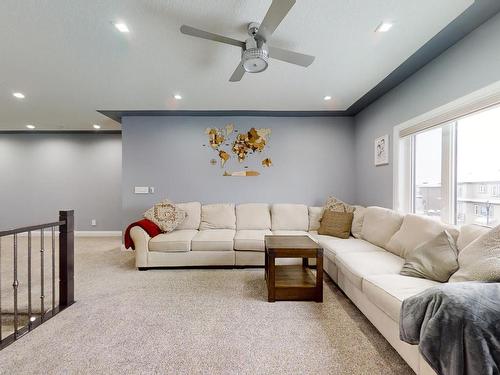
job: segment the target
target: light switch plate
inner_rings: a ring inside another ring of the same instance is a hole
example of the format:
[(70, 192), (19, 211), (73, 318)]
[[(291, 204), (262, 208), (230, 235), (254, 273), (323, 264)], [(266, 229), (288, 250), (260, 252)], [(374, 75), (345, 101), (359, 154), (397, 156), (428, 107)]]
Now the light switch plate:
[(134, 189), (134, 193), (137, 194), (148, 194), (149, 192), (149, 187), (147, 186), (136, 186)]
[(149, 190), (151, 194), (154, 194), (155, 192), (155, 187), (150, 187)]

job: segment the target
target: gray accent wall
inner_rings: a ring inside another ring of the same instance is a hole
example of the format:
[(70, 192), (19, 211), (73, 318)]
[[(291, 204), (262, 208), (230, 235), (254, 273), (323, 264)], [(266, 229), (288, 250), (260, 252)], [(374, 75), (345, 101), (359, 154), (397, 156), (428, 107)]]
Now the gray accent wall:
[[(27, 133), (25, 134), (0, 134), (0, 230), (43, 223), (57, 220), (59, 209), (75, 209), (75, 230), (96, 231), (121, 230), (121, 134), (47, 134)], [(91, 219), (96, 219), (97, 225), (91, 226)]]
[(356, 191), (356, 201), (360, 204), (393, 207), (393, 167), (392, 162), (387, 166), (374, 167), (373, 146), (374, 139), (388, 133), (393, 144), (392, 134), (394, 126), (441, 106), (500, 80), (500, 15), (497, 15), (488, 21), (394, 89), (364, 110), (355, 117)]
[[(122, 118), (123, 158), (123, 183), (122, 188), (123, 226), (142, 215), (144, 211), (155, 203), (167, 197), (174, 201), (200, 201), (204, 203), (234, 202), (301, 203), (309, 205), (322, 205), (330, 193), (349, 202), (355, 202), (354, 179), (354, 132), (353, 119), (348, 117), (149, 117), (134, 117)], [(221, 127), (230, 122), (242, 132), (252, 127), (272, 129), (268, 151), (255, 158), (253, 162), (238, 165), (237, 161), (228, 162), (224, 169), (210, 164), (210, 158), (218, 159), (217, 154), (209, 148), (205, 131), (206, 127)], [(262, 173), (256, 177), (222, 177), (224, 170), (243, 170), (245, 165)], [(134, 186), (155, 186), (155, 194), (140, 195), (133, 193)], [(262, 159), (269, 156), (275, 165), (267, 169), (259, 166)]]

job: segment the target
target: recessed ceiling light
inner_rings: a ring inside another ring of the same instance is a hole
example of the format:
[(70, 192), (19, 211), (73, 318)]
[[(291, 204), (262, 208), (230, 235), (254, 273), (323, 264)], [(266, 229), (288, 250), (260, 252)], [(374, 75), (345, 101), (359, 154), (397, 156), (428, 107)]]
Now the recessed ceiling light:
[(25, 128), (31, 129), (35, 129), (35, 126), (31, 124), (29, 124), (25, 126), (27, 127)]
[(114, 25), (120, 32), (124, 33), (128, 33), (130, 31), (125, 23), (114, 23)]
[(25, 95), (19, 92), (14, 92), (12, 95), (17, 98), (20, 99), (24, 99), (25, 97)]
[(93, 126), (94, 129), (99, 129), (102, 127), (100, 126), (101, 125), (95, 124)]
[(325, 101), (328, 101), (332, 99), (332, 97), (328, 95), (323, 98)]
[(183, 97), (179, 94), (175, 94), (174, 97), (176, 100), (181, 100), (182, 98)]
[(393, 26), (393, 23), (389, 22), (382, 22), (376, 29), (375, 31), (381, 33), (389, 31)]

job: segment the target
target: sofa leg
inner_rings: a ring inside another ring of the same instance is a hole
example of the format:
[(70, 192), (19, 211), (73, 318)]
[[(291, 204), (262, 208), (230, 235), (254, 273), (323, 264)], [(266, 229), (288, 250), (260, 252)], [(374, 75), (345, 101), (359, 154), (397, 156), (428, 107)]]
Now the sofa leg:
[(146, 267), (138, 267), (138, 270), (141, 271), (146, 271), (149, 269)]

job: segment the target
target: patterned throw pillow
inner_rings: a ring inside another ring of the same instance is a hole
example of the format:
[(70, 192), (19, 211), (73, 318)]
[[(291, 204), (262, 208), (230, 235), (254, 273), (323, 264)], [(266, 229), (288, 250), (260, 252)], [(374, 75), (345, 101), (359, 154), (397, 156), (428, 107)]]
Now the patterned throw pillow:
[(186, 216), (186, 212), (176, 206), (175, 204), (168, 200), (165, 200), (156, 204), (151, 208), (144, 213), (144, 217), (149, 220), (156, 224), (163, 232), (171, 232), (184, 220)]
[(341, 212), (352, 213), (355, 211), (355, 207), (345, 203), (342, 201), (332, 196), (330, 196), (327, 200), (326, 204), (325, 205), (325, 210), (327, 210), (337, 212)]

